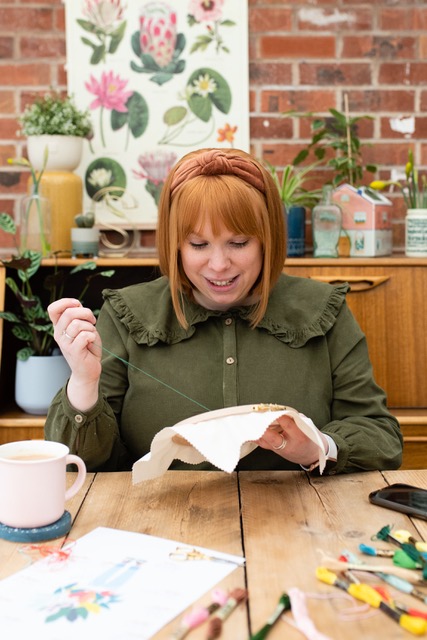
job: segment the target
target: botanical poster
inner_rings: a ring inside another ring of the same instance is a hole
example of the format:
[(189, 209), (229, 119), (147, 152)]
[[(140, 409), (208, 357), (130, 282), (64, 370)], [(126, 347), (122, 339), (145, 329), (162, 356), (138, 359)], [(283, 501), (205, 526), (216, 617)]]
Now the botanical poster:
[[(206, 147), (237, 147), (249, 151), (247, 0), (174, 0), (160, 1), (128, 0), (64, 0), (66, 7), (67, 60), (68, 90), (79, 107), (90, 110), (94, 127), (93, 139), (85, 141), (84, 157), (76, 172), (83, 178), (86, 208), (93, 204), (92, 198), (103, 206), (97, 208), (97, 222), (108, 220), (118, 222), (120, 217), (141, 227), (154, 228), (157, 220), (157, 205), (165, 177), (177, 160), (191, 150)], [(104, 199), (114, 204), (106, 208)]]

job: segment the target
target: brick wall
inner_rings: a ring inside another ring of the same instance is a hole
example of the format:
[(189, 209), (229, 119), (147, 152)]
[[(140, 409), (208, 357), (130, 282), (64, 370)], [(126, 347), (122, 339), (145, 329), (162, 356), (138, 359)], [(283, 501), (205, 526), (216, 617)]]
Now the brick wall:
[[(360, 130), (361, 141), (373, 143), (363, 151), (366, 161), (378, 164), (380, 177), (389, 178), (391, 168), (404, 167), (409, 145), (413, 150), (418, 167), (427, 167), (427, 4), (422, 0), (309, 0), (305, 2), (288, 2), (284, 0), (249, 0), (250, 110), (251, 145), (253, 153), (280, 167), (289, 162), (310, 138), (306, 121), (281, 117), (282, 112), (291, 109), (324, 113), (331, 107), (344, 111), (344, 93), (348, 94), (350, 115), (371, 114), (375, 119), (363, 124)], [(64, 10), (61, 0), (0, 0), (0, 210), (16, 214), (18, 200), (26, 190), (27, 174), (5, 164), (8, 157), (25, 155), (25, 140), (18, 137), (16, 118), (34, 90), (42, 92), (50, 87), (66, 90)], [(404, 208), (400, 198), (396, 196), (393, 211), (393, 243), (396, 250), (402, 249), (404, 242)], [(413, 133), (399, 132), (402, 119), (413, 125)], [(0, 235), (0, 246), (5, 247), (11, 240)]]

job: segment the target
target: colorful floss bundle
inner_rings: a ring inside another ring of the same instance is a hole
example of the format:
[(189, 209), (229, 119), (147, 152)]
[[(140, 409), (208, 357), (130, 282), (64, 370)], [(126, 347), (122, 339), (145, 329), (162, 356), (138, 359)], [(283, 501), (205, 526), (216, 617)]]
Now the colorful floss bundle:
[(195, 629), (209, 619), (210, 616), (222, 606), (224, 606), (228, 599), (228, 593), (220, 589), (215, 589), (212, 593), (212, 602), (206, 607), (198, 606), (193, 608), (188, 614), (184, 615), (179, 626), (169, 639), (171, 640), (183, 640), (191, 630)]
[(226, 602), (216, 613), (214, 617), (210, 620), (206, 640), (215, 640), (221, 635), (222, 631), (223, 623), (236, 608), (241, 603), (247, 599), (248, 593), (246, 589), (238, 588), (231, 592)]

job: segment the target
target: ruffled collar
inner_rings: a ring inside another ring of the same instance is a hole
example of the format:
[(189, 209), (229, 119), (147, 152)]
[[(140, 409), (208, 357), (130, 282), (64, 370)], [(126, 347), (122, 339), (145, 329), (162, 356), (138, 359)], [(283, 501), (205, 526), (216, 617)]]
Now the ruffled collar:
[[(167, 277), (162, 277), (153, 281), (115, 290), (107, 289), (103, 291), (104, 298), (111, 306), (136, 343), (151, 346), (160, 341), (171, 345), (192, 337), (198, 325), (213, 317), (237, 316), (244, 320), (248, 320), (251, 307), (239, 307), (231, 309), (227, 312), (208, 310), (185, 298), (184, 303), (185, 312), (189, 325), (188, 329), (183, 329), (177, 320), (173, 310)], [(265, 330), (279, 340), (295, 348), (302, 346), (311, 338), (324, 335), (332, 327), (343, 304), (349, 287), (346, 283), (334, 286), (304, 278), (282, 274), (271, 293), (266, 312), (257, 328)]]

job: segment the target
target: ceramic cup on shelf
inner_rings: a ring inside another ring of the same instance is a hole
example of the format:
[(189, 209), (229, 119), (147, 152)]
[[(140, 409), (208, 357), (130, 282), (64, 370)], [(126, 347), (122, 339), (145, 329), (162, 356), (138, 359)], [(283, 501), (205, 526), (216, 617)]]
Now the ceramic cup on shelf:
[(405, 222), (405, 254), (409, 257), (427, 257), (427, 209), (408, 209)]
[[(66, 502), (80, 490), (86, 478), (86, 466), (81, 458), (69, 453), (68, 447), (62, 443), (40, 440), (27, 440), (0, 445), (0, 523), (9, 527), (20, 528), (33, 528), (49, 525), (57, 521), (63, 516)], [(77, 465), (78, 475), (70, 488), (66, 490), (66, 468), (68, 464)]]

